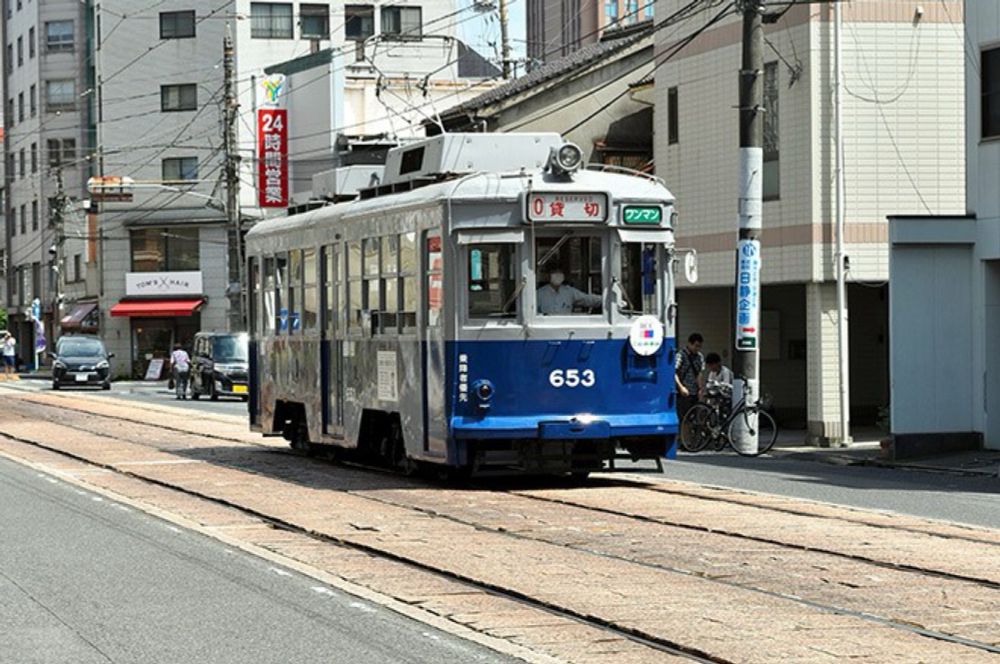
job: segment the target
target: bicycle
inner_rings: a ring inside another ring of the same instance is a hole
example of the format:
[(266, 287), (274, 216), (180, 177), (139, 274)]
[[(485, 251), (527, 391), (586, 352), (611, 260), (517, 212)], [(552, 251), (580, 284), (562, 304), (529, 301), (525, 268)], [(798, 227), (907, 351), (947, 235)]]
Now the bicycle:
[[(728, 444), (738, 455), (754, 457), (764, 454), (772, 448), (777, 438), (777, 426), (772, 416), (764, 409), (761, 398), (752, 404), (747, 404), (744, 396), (730, 412), (726, 409), (731, 400), (725, 389), (712, 388), (707, 391), (708, 399), (695, 405), (685, 414), (680, 426), (680, 444), (683, 449), (690, 452), (700, 452), (711, 445), (713, 450), (720, 451)], [(732, 441), (736, 426), (746, 426), (752, 435), (757, 435), (758, 439), (757, 451), (752, 453), (740, 450)], [(751, 427), (752, 415), (756, 415), (756, 428)], [(741, 416), (744, 422), (738, 421)]]

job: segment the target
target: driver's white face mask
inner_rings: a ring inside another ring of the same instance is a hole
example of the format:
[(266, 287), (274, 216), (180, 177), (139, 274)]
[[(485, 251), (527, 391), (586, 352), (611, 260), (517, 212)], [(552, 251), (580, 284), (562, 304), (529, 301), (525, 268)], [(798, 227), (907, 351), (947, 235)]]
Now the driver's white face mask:
[(555, 287), (561, 286), (564, 282), (565, 278), (563, 273), (559, 272), (555, 272), (550, 275), (550, 284)]

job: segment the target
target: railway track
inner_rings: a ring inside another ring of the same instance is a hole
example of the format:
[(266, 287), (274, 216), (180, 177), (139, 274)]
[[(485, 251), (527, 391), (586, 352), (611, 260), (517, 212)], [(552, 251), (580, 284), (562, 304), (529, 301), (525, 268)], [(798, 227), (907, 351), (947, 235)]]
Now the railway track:
[[(398, 497), (399, 489), (370, 489), (363, 491), (346, 489), (342, 492), (362, 501), (402, 509), (524, 543), (558, 547), (609, 561), (646, 568), (663, 574), (694, 577), (722, 588), (738, 589), (836, 616), (846, 616), (910, 634), (957, 645), (991, 656), (1000, 653), (996, 643), (949, 633), (861, 609), (820, 601), (736, 580), (717, 578), (699, 571), (607, 551), (599, 541), (567, 544), (530, 529), (518, 533), (440, 506)], [(392, 560), (463, 583), (481, 590), (590, 625), (658, 651), (694, 660), (712, 662), (728, 661), (704, 650), (642, 630), (623, 625), (496, 583), (491, 583), (373, 545), (310, 530), (288, 520), (173, 482), (165, 482), (138, 471), (131, 471), (31, 439), (9, 436), (18, 442), (46, 449), (74, 460), (151, 483), (246, 513), (280, 528), (312, 538)], [(492, 499), (509, 502), (515, 500), (581, 512), (649, 528), (676, 529), (710, 537), (772, 547), (791, 552), (828, 557), (910, 576), (913, 583), (929, 577), (960, 590), (969, 585), (995, 592), (997, 582), (915, 565), (900, 565), (886, 560), (849, 554), (826, 547), (804, 546), (766, 537), (703, 526), (584, 503), (570, 498), (548, 496), (531, 489), (508, 491), (485, 490)], [(50, 410), (68, 410), (96, 420), (115, 420), (140, 427), (165, 428), (140, 415), (117, 416), (79, 407), (67, 408), (57, 400), (26, 398), (32, 406)], [(125, 444), (171, 453), (156, 444), (151, 432), (139, 430), (123, 436), (113, 431), (100, 433)], [(254, 466), (279, 464), (283, 467), (270, 469), (277, 477), (288, 473), (287, 463), (302, 464), (295, 455), (282, 453), (241, 465), (237, 469), (252, 472)], [(276, 451), (273, 445), (257, 444), (215, 434), (210, 439)], [(409, 481), (405, 489), (442, 494), (442, 486)], [(59, 426), (94, 435), (94, 422), (75, 424), (64, 419)], [(205, 438), (201, 433), (182, 425), (168, 428), (172, 434)], [(807, 511), (775, 507), (774, 512), (804, 517), (816, 517)], [(664, 494), (657, 488), (637, 482), (626, 483), (633, 489)], [(771, 509), (760, 505), (748, 506), (740, 500), (715, 497), (728, 503), (754, 509)], [(996, 546), (996, 542), (970, 537), (970, 544)], [(873, 526), (861, 518), (853, 520), (856, 525)], [(897, 529), (926, 536), (924, 531)], [(686, 497), (701, 500), (701, 495)]]

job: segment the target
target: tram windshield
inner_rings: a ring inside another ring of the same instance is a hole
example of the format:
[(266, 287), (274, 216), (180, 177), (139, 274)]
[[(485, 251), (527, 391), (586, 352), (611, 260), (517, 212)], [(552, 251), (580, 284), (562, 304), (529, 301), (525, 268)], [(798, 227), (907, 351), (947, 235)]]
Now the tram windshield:
[(602, 313), (603, 296), (602, 249), (602, 236), (567, 234), (560, 236), (542, 236), (535, 239), (537, 313), (544, 316), (555, 315), (597, 315)]
[(656, 244), (629, 242), (622, 244), (621, 257), (622, 268), (621, 291), (618, 295), (620, 312), (627, 315), (635, 315), (646, 314), (659, 315), (656, 298), (657, 276), (656, 264), (657, 260)]
[(469, 300), (469, 316), (473, 318), (494, 317), (513, 317), (517, 314), (514, 302), (519, 291), (516, 281), (517, 270), (515, 245), (503, 243), (477, 245), (468, 251)]

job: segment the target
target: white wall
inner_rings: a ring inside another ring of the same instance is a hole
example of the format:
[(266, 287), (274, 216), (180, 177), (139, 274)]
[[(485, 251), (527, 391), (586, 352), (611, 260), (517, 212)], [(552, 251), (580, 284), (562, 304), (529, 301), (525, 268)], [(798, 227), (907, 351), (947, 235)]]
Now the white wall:
[(893, 247), (890, 289), (890, 328), (892, 336), (890, 355), (892, 397), (891, 404), (892, 429), (895, 434), (963, 432), (976, 430), (974, 419), (975, 404), (974, 385), (982, 369), (973, 363), (973, 257), (971, 245), (898, 245)]

